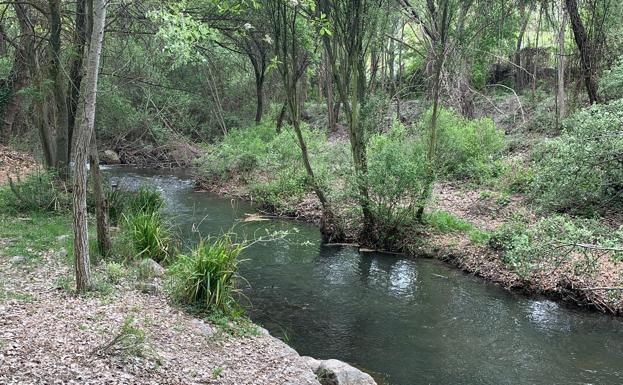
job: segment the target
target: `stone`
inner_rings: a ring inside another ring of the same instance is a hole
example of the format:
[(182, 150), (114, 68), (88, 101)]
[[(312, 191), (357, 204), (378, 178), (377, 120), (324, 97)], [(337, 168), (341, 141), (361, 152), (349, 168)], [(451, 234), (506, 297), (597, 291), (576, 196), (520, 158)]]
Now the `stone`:
[(322, 385), (377, 385), (373, 378), (369, 375), (351, 366), (344, 362), (333, 359), (321, 361), (321, 362), (316, 372), (315, 372), (319, 380)]
[(120, 164), (121, 162), (119, 155), (114, 151), (112, 150), (105, 150), (102, 154), (100, 158), (100, 160), (104, 163), (108, 165), (111, 165)]
[(198, 319), (194, 319), (196, 320), (193, 320), (193, 324), (199, 329), (201, 333), (208, 337), (212, 337), (215, 333), (216, 332), (215, 328)]
[(70, 236), (66, 234), (65, 235), (61, 235), (56, 237), (57, 242), (61, 243), (66, 242), (69, 238)]
[(153, 283), (142, 282), (138, 282), (136, 285), (136, 289), (145, 294), (156, 294), (159, 290), (157, 285)]
[(140, 262), (139, 271), (139, 275), (143, 278), (159, 278), (165, 276), (165, 269), (157, 262), (150, 258), (146, 258)]
[(307, 356), (303, 356), (302, 355), (301, 360), (305, 366), (309, 368), (312, 372), (316, 373), (319, 369), (322, 362), (323, 361), (315, 359), (312, 357)]
[(17, 264), (21, 264), (26, 262), (26, 257), (19, 255), (18, 255), (11, 258), (11, 263), (17, 265)]

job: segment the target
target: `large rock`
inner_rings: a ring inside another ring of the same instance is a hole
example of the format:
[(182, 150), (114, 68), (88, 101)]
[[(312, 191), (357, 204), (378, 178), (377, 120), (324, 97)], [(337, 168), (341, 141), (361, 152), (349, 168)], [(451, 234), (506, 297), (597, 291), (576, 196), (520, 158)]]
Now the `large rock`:
[(119, 164), (121, 163), (119, 155), (114, 151), (112, 150), (105, 150), (102, 154), (100, 158), (100, 160), (104, 163), (108, 165), (112, 165)]
[(162, 278), (165, 274), (165, 269), (158, 263), (152, 259), (146, 258), (141, 261), (139, 267), (139, 276), (142, 278)]
[(316, 374), (319, 380), (322, 385), (377, 385), (373, 378), (369, 375), (341, 361), (333, 359), (322, 361), (316, 371)]

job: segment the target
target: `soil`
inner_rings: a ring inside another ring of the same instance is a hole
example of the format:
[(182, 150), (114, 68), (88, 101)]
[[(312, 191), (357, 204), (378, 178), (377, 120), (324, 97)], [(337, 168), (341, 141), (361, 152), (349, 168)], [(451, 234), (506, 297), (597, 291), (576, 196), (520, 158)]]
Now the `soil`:
[(5, 184), (10, 178), (15, 179), (23, 177), (40, 168), (37, 163), (34, 157), (28, 153), (14, 150), (0, 144), (0, 185)]
[[(59, 283), (73, 275), (71, 264), (67, 262), (66, 251), (59, 252), (48, 251), (34, 257), (16, 261), (14, 256), (0, 254), (0, 370), (0, 384), (229, 384), (311, 384), (315, 382), (313, 374), (298, 355), (285, 344), (261, 331), (257, 335), (235, 337), (220, 331), (215, 326), (190, 316), (181, 310), (170, 306), (162, 293), (146, 294), (134, 289), (129, 282), (118, 282), (110, 293), (100, 292), (78, 296)], [(139, 344), (113, 343), (121, 334), (122, 326), (129, 316), (133, 318), (132, 326), (145, 335), (144, 342)], [(0, 244), (12, 241), (3, 239)]]

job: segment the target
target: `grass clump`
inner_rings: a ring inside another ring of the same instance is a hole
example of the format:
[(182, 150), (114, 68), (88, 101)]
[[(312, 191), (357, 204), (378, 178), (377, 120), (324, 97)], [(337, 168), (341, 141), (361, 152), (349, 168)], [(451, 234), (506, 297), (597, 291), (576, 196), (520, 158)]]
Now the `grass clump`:
[(126, 358), (133, 356), (138, 357), (144, 356), (145, 343), (146, 337), (145, 331), (137, 325), (135, 317), (129, 314), (124, 320), (119, 331), (111, 341), (104, 345), (97, 348), (94, 353), (102, 355), (117, 355)]
[(435, 211), (425, 214), (424, 219), (425, 224), (426, 224), (440, 233), (452, 233), (457, 232), (466, 233), (470, 238), (473, 243), (482, 244), (487, 243), (490, 237), (489, 233), (479, 230), (472, 224), (450, 213), (442, 211)]
[(200, 311), (219, 311), (225, 314), (235, 313), (237, 306), (234, 297), (239, 260), (239, 256), (244, 247), (240, 244), (234, 243), (230, 235), (226, 234), (214, 240), (201, 240), (191, 251), (188, 255), (179, 255), (169, 268), (169, 280), (168, 285), (175, 300), (182, 304), (196, 309)]
[(153, 212), (149, 213), (140, 213), (131, 215), (125, 218), (124, 229), (135, 253), (134, 258), (150, 258), (159, 263), (166, 263), (172, 253), (173, 245), (173, 237), (171, 227), (165, 223), (159, 212)]
[(23, 213), (66, 212), (71, 211), (71, 195), (68, 193), (66, 185), (61, 181), (56, 173), (51, 171), (37, 171), (32, 173), (23, 179), (9, 179), (9, 186), (0, 189), (0, 208), (4, 213), (11, 214)]

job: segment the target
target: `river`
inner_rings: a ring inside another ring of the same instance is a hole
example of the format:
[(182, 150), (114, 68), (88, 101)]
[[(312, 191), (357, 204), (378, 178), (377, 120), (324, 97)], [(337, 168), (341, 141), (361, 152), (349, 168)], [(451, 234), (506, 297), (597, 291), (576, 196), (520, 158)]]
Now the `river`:
[(463, 273), (456, 269), (434, 260), (409, 258), (377, 253), (361, 253), (350, 247), (325, 247), (321, 245), (319, 230), (313, 225), (292, 221), (278, 220), (258, 222), (241, 222), (245, 214), (255, 212), (252, 204), (194, 190), (191, 177), (182, 172), (125, 168), (111, 168), (106, 172), (122, 186), (134, 187), (143, 184), (160, 190), (165, 197), (167, 214), (190, 245), (197, 236), (217, 235), (231, 229), (249, 239), (275, 231), (286, 230), (290, 234), (284, 239), (255, 245), (245, 251), (240, 270), (244, 292), (249, 301), (248, 312), (253, 321), (266, 327), (272, 334), (285, 340), (301, 354), (323, 359), (336, 358), (368, 371), (381, 383), (395, 385), (436, 384), (623, 384), (623, 320), (571, 308), (546, 299), (525, 297)]

